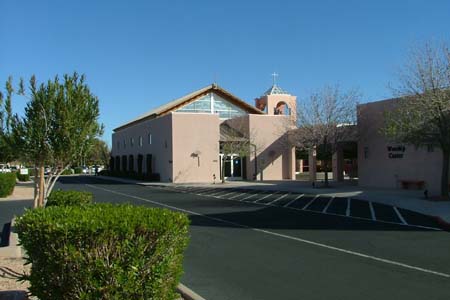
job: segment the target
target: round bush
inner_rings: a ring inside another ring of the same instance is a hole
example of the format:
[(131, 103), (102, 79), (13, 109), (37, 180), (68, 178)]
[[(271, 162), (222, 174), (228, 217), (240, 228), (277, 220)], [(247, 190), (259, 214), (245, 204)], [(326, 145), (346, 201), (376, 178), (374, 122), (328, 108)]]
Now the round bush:
[(58, 300), (81, 299), (90, 300), (147, 299), (172, 300), (177, 298), (175, 290), (182, 272), (183, 253), (188, 241), (188, 218), (182, 214), (163, 209), (126, 205), (96, 204), (84, 206), (66, 206), (43, 208), (30, 210), (17, 220), (16, 225), (20, 241), (26, 251), (26, 261), (32, 264), (30, 275), (23, 277), (30, 282), (30, 292), (42, 300)]
[(93, 194), (89, 192), (82, 191), (64, 190), (66, 191), (60, 190), (52, 191), (47, 200), (46, 207), (53, 206), (78, 206), (82, 205), (91, 204), (93, 199)]
[(0, 173), (0, 197), (6, 197), (12, 194), (16, 183), (16, 174), (14, 173)]
[(18, 172), (16, 172), (17, 176), (17, 179), (21, 182), (25, 182), (30, 181), (30, 175), (28, 174), (21, 174)]

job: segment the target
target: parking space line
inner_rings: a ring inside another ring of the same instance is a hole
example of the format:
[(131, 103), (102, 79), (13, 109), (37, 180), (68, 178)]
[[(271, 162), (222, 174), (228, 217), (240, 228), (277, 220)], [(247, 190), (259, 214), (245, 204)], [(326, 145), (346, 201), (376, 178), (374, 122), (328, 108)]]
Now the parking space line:
[(291, 201), (284, 205), (283, 207), (287, 207), (286, 208), (296, 201), (297, 200), (304, 196), (304, 194), (301, 194), (295, 198)]
[(242, 193), (238, 193), (238, 194), (233, 196), (229, 198), (231, 200), (244, 194), (247, 194), (244, 192), (240, 192)]
[(248, 196), (240, 200), (237, 201), (243, 201), (247, 199), (249, 199), (259, 194), (259, 192), (255, 191), (255, 193)]
[(258, 199), (255, 201), (254, 202), (254, 203), (258, 203), (258, 202), (263, 200), (279, 192), (274, 192), (276, 193), (272, 193), (268, 194), (262, 198)]
[(348, 218), (350, 215), (350, 211), (351, 199), (349, 198), (347, 198), (347, 202), (346, 215)]
[(405, 220), (401, 214), (398, 210), (397, 207), (393, 206), (393, 209), (402, 223), (405, 225), (409, 225)]
[(330, 198), (327, 204), (322, 211), (322, 213), (326, 213), (327, 210), (331, 204), (335, 197), (334, 196)]
[(374, 209), (371, 201), (367, 202), (369, 203), (370, 213), (371, 211), (371, 216), (372, 220), (376, 221), (377, 220), (376, 217), (375, 211)]
[(276, 202), (284, 198), (290, 194), (288, 193), (285, 194), (270, 202), (265, 205), (271, 205)]
[(319, 196), (320, 195), (317, 195), (311, 199), (302, 209), (302, 210), (306, 210)]
[(212, 196), (215, 197), (221, 194), (221, 193), (228, 192), (228, 190), (226, 189), (220, 189), (220, 190), (214, 193), (208, 195), (208, 196)]
[(220, 198), (231, 194), (236, 193), (236, 191), (232, 191), (230, 192), (229, 192), (225, 194), (223, 194), (219, 196), (216, 196)]
[(167, 208), (189, 214), (200, 216), (212, 220), (252, 230), (257, 232), (282, 238), (327, 249), (346, 254), (363, 258), (408, 269), (430, 274), (446, 278), (450, 278), (450, 274), (449, 274), (411, 265), (404, 263), (370, 255), (355, 251), (349, 250), (302, 238), (279, 233), (273, 231), (251, 227), (246, 225), (226, 220), (219, 218), (206, 215), (193, 211), (155, 201), (145, 198), (123, 193), (89, 184), (84, 184), (87, 186), (96, 189), (103, 190), (115, 194), (143, 201)]

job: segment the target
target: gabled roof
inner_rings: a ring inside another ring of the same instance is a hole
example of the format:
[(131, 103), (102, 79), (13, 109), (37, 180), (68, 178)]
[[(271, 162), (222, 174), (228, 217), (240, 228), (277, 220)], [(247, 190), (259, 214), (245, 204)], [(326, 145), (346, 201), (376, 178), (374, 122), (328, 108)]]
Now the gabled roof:
[(276, 84), (274, 83), (272, 87), (267, 90), (263, 95), (264, 96), (276, 94), (284, 94), (289, 95), (289, 93), (285, 91), (280, 87)]
[(212, 84), (205, 87), (182, 97), (160, 106), (118, 127), (112, 130), (115, 132), (125, 128), (143, 121), (155, 118), (167, 114), (176, 110), (179, 108), (192, 102), (204, 95), (212, 92), (216, 93), (251, 114), (263, 114), (265, 113), (247, 103), (216, 84)]

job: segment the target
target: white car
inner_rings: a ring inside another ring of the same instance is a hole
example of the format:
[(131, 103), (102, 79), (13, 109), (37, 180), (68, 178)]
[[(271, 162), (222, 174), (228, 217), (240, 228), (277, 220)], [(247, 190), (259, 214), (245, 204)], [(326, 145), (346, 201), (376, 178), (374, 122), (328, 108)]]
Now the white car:
[(11, 170), (8, 165), (4, 164), (0, 164), (0, 173), (10, 173), (11, 171)]

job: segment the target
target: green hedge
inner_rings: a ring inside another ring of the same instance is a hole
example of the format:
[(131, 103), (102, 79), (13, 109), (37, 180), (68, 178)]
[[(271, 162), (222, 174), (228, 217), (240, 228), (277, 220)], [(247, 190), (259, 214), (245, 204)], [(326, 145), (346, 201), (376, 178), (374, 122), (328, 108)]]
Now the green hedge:
[(15, 222), (20, 241), (27, 254), (26, 261), (32, 264), (30, 274), (23, 277), (30, 282), (30, 292), (42, 300), (70, 300), (75, 299), (94, 300), (145, 299), (172, 300), (177, 298), (175, 290), (182, 272), (183, 253), (188, 243), (188, 219), (186, 215), (163, 209), (126, 205), (97, 204), (82, 206), (66, 206), (43, 208), (28, 211)]
[(65, 191), (59, 190), (55, 191), (52, 191), (47, 200), (46, 206), (78, 206), (82, 205), (91, 204), (93, 199), (93, 194), (89, 192), (68, 190)]
[(19, 181), (23, 182), (30, 181), (30, 175), (28, 174), (21, 174), (18, 172), (16, 172), (17, 178)]
[(16, 183), (16, 174), (14, 173), (0, 173), (0, 197), (6, 197), (12, 194), (13, 191)]
[(80, 167), (75, 167), (74, 169), (74, 173), (77, 174), (82, 174), (83, 169)]
[(71, 169), (66, 169), (60, 174), (63, 175), (70, 175), (74, 174), (74, 171)]

